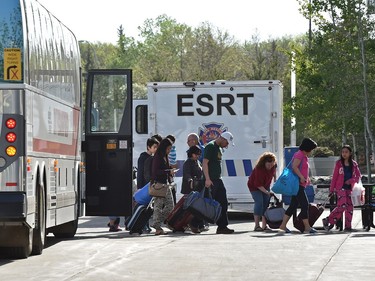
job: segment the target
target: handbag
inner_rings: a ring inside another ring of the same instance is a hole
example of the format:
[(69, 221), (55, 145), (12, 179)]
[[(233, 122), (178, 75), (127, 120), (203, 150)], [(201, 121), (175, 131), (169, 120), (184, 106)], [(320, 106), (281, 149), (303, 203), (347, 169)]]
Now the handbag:
[(169, 189), (169, 185), (165, 183), (155, 182), (151, 182), (149, 186), (149, 195), (155, 197), (160, 197), (165, 198), (168, 190)]
[(145, 186), (140, 189), (133, 195), (133, 199), (139, 204), (144, 205), (148, 205), (152, 199), (152, 197), (149, 193), (149, 189), (150, 183), (149, 181)]
[(272, 187), (272, 191), (279, 194), (291, 196), (297, 195), (299, 188), (299, 178), (289, 167), (293, 159), (292, 159), (287, 166), (288, 167), (285, 167), (283, 171)]
[(198, 177), (193, 177), (193, 179), (192, 186), (194, 191), (201, 191), (204, 186), (204, 182), (203, 179), (197, 178)]
[(193, 191), (187, 195), (184, 204), (184, 209), (190, 211), (194, 216), (207, 221), (211, 223), (216, 223), (219, 218), (220, 218), (221, 214), (222, 207), (221, 207), (220, 203), (213, 199), (210, 190), (208, 190), (209, 197), (207, 198), (204, 197), (206, 189), (206, 187), (199, 192)]
[(283, 220), (284, 215), (285, 213), (285, 209), (283, 208), (283, 204), (274, 194), (274, 200), (266, 210), (264, 214), (266, 221), (270, 228), (275, 229), (279, 228)]

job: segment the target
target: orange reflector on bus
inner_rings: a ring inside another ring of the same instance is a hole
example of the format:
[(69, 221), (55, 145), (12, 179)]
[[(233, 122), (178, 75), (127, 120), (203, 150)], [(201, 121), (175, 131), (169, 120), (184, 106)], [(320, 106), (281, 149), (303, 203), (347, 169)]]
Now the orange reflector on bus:
[(6, 149), (6, 154), (11, 157), (16, 155), (17, 151), (17, 149), (13, 146), (8, 146)]
[(16, 126), (16, 120), (12, 118), (10, 118), (6, 120), (6, 127), (9, 129), (14, 129)]
[(9, 132), (6, 136), (6, 140), (11, 143), (15, 142), (16, 140), (16, 134), (12, 132)]

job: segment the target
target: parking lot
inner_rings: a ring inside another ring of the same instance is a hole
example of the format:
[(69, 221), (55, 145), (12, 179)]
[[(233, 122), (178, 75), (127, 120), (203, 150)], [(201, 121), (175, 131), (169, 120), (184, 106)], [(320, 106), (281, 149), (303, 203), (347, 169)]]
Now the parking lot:
[[(362, 230), (361, 211), (356, 208), (353, 220), (353, 226), (357, 230), (351, 233), (332, 231), (328, 233), (322, 229), (315, 235), (301, 234), (295, 230), (290, 234), (281, 235), (277, 230), (268, 232), (253, 232), (254, 224), (250, 217), (231, 216), (230, 225), (236, 232), (230, 235), (215, 235), (216, 226), (211, 226), (210, 230), (201, 234), (183, 233), (171, 233), (161, 236), (154, 236), (153, 234), (131, 235), (126, 231), (110, 233), (106, 227), (107, 217), (81, 217), (78, 233), (74, 239), (60, 240), (49, 236), (46, 249), (41, 255), (22, 260), (9, 260), (5, 258), (0, 259), (0, 275), (2, 280), (162, 280), (354, 280), (374, 280), (375, 270), (374, 262), (375, 256), (375, 230), (366, 231)], [(318, 229), (322, 227), (321, 219), (315, 224)], [(288, 226), (293, 229), (292, 224)]]

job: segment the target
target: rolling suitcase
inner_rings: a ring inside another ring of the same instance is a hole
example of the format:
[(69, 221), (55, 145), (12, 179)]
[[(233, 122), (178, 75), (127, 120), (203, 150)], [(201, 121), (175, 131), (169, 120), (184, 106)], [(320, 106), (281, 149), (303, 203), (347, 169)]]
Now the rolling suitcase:
[[(324, 211), (324, 206), (320, 204), (316, 204), (310, 203), (309, 206), (309, 223), (311, 227), (312, 227)], [(304, 231), (304, 225), (302, 219), (300, 219), (300, 215), (298, 215), (298, 216), (294, 218), (293, 223), (294, 227), (300, 231), (302, 234)]]
[(145, 205), (141, 205), (139, 204), (135, 207), (133, 215), (130, 218), (126, 223), (126, 227), (130, 234), (137, 233), (142, 234), (143, 230), (147, 223), (150, 219), (153, 213), (152, 200), (147, 206)]
[(184, 232), (188, 227), (188, 225), (193, 217), (193, 215), (188, 211), (183, 209), (183, 206), (187, 195), (184, 195), (177, 203), (173, 210), (171, 212), (168, 216), (165, 222), (168, 226), (170, 228), (174, 231), (172, 232), (180, 231)]
[(278, 229), (282, 223), (285, 212), (285, 209), (283, 208), (283, 204), (276, 196), (272, 196), (274, 197), (274, 202), (271, 202), (270, 205), (267, 209), (264, 214), (266, 221), (268, 225), (271, 229)]

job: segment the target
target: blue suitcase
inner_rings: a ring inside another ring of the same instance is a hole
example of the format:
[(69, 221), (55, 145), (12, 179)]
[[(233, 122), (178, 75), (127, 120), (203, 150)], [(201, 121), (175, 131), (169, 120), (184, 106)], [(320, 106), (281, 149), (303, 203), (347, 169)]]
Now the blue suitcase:
[(150, 219), (153, 213), (152, 201), (150, 204), (146, 206), (147, 205), (142, 205), (138, 204), (135, 206), (133, 214), (130, 218), (126, 223), (126, 227), (130, 234), (137, 233), (142, 234), (143, 230), (147, 223)]

